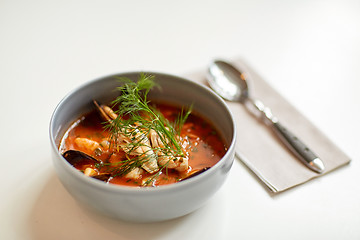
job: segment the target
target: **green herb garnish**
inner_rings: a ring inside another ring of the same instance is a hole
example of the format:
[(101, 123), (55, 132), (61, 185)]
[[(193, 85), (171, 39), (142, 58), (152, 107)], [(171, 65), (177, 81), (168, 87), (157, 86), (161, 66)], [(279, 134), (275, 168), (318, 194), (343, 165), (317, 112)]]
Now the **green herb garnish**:
[[(144, 74), (140, 74), (139, 79), (135, 81), (122, 77), (117, 78), (122, 85), (116, 89), (121, 93), (111, 104), (118, 109), (114, 111), (117, 115), (116, 119), (107, 122), (105, 128), (109, 129), (111, 142), (116, 149), (123, 149), (130, 157), (120, 162), (116, 168), (117, 175), (122, 175), (126, 174), (137, 167), (147, 169), (143, 166), (152, 161), (157, 161), (159, 153), (160, 154), (174, 160), (177, 157), (184, 157), (185, 155), (180, 143), (181, 139), (180, 134), (183, 125), (190, 114), (193, 107), (190, 107), (188, 111), (182, 110), (174, 123), (169, 122), (161, 113), (160, 111), (150, 105), (147, 96), (150, 90), (155, 87), (159, 87), (154, 81), (154, 76)], [(162, 143), (162, 147), (152, 147), (148, 138), (151, 131), (155, 131)], [(147, 171), (154, 174), (143, 185), (148, 185), (158, 177), (167, 164), (163, 164), (153, 172)], [(125, 138), (127, 139), (126, 143), (122, 140)]]

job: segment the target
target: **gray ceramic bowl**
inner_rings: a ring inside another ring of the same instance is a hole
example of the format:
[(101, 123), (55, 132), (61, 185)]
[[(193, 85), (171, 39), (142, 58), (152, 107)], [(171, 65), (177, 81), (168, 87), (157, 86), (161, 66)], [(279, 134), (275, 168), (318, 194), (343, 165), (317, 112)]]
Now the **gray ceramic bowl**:
[(120, 84), (113, 76), (125, 76), (135, 80), (139, 77), (139, 71), (108, 76), (93, 80), (79, 87), (66, 96), (57, 106), (52, 116), (50, 124), (50, 137), (54, 166), (60, 180), (71, 195), (82, 204), (86, 205), (106, 215), (128, 221), (137, 222), (153, 222), (171, 219), (185, 215), (201, 207), (223, 184), (233, 163), (235, 151), (235, 124), (231, 113), (223, 100), (206, 87), (182, 78), (170, 75), (158, 73), (148, 73), (155, 76), (155, 81), (160, 85), (162, 90), (151, 90), (149, 97), (164, 100), (183, 105), (194, 104), (194, 110), (212, 122), (223, 136), (228, 146), (228, 150), (224, 157), (214, 166), (207, 171), (183, 182), (152, 188), (137, 188), (108, 184), (85, 176), (69, 164), (61, 155), (58, 150), (59, 143), (63, 135), (72, 122), (82, 114), (88, 112), (93, 106), (91, 100), (95, 99), (101, 102), (108, 102), (114, 99), (118, 93), (113, 90)]

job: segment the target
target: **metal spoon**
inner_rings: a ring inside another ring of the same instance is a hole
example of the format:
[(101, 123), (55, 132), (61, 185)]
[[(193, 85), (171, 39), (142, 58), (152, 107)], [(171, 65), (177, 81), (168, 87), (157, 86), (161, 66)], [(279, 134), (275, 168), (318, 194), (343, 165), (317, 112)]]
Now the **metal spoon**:
[(250, 97), (246, 78), (243, 73), (227, 62), (216, 60), (210, 64), (207, 77), (209, 85), (223, 98), (230, 101), (237, 101), (245, 105), (248, 109), (262, 117), (266, 124), (270, 125), (275, 132), (285, 144), (307, 167), (316, 172), (319, 173), (323, 172), (325, 167), (322, 161), (299, 139), (280, 124), (277, 118), (272, 115), (271, 110), (263, 105), (259, 100), (255, 100)]

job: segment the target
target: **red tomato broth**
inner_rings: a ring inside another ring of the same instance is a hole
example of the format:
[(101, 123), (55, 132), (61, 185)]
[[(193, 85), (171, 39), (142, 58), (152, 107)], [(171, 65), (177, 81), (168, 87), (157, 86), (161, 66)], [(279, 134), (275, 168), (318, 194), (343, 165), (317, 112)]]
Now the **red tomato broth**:
[[(156, 177), (156, 181), (153, 182), (153, 186), (165, 185), (175, 183), (186, 176), (193, 171), (200, 170), (206, 167), (213, 167), (225, 154), (227, 149), (222, 137), (209, 121), (195, 113), (191, 113), (182, 128), (181, 132), (181, 136), (189, 143), (187, 147), (189, 159), (189, 169), (185, 172), (181, 173), (173, 169), (162, 169), (160, 174)], [(110, 132), (104, 128), (104, 121), (95, 110), (79, 118), (69, 129), (64, 136), (59, 148), (61, 153), (71, 149), (82, 151), (102, 161), (113, 165), (125, 158), (125, 153), (121, 151), (120, 152), (112, 153), (108, 150), (103, 151), (102, 154), (98, 155), (81, 148), (74, 143), (75, 138), (80, 137), (84, 137), (99, 142), (110, 136)], [(153, 105), (171, 122), (175, 121), (182, 108), (172, 105), (161, 103), (157, 103)], [(140, 179), (135, 180), (121, 176), (115, 176), (110, 179), (109, 183), (121, 185), (134, 186), (140, 186), (143, 179), (154, 176), (144, 171)], [(111, 172), (113, 166), (98, 168), (99, 173)], [(75, 166), (79, 171), (84, 171), (86, 167), (94, 167), (94, 165), (83, 165), (79, 164)]]

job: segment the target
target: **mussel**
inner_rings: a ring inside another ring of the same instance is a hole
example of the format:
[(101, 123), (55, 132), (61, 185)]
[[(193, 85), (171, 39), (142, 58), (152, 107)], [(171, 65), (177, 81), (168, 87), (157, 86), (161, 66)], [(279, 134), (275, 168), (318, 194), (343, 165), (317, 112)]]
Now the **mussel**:
[(210, 170), (210, 167), (207, 167), (203, 168), (199, 170), (195, 171), (186, 177), (180, 180), (181, 181), (183, 181), (189, 179), (198, 175), (208, 170), (209, 168)]
[(93, 176), (90, 176), (93, 178), (101, 181), (108, 182), (112, 176), (111, 175), (110, 173), (101, 173), (101, 174)]
[(75, 150), (69, 150), (63, 153), (63, 157), (72, 165), (74, 166), (80, 164), (92, 164), (101, 163), (101, 161), (96, 159), (93, 157), (83, 152)]
[(115, 119), (117, 118), (117, 116), (110, 107), (109, 107), (105, 105), (101, 104), (95, 100), (93, 100), (93, 102), (97, 110), (102, 118), (107, 121), (110, 122)]
[[(73, 166), (76, 168), (77, 166), (86, 165), (92, 165), (100, 163), (102, 163), (103, 162), (83, 152), (75, 150), (68, 150), (62, 154), (65, 159)], [(111, 175), (110, 173), (99, 173), (101, 174), (90, 176), (90, 177), (106, 182), (110, 181)]]

